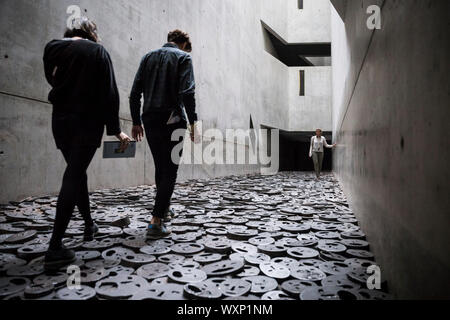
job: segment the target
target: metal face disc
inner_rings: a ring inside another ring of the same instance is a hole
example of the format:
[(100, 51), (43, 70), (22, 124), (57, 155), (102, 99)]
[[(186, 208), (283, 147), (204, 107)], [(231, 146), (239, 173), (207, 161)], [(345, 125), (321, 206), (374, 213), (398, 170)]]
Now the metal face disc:
[(197, 263), (205, 264), (217, 262), (223, 259), (223, 256), (220, 254), (216, 253), (212, 253), (204, 252), (206, 253), (201, 253), (196, 255), (193, 257), (194, 261), (199, 262)]
[(6, 297), (23, 291), (30, 284), (30, 280), (26, 278), (20, 277), (4, 277), (0, 279), (0, 298)]
[(170, 271), (171, 269), (170, 267), (165, 264), (161, 263), (150, 263), (152, 264), (145, 265), (139, 268), (136, 272), (136, 274), (148, 280), (151, 280), (159, 278), (166, 277)]
[(105, 279), (101, 280), (96, 283), (95, 290), (98, 296), (107, 299), (127, 299), (132, 297), (135, 293), (145, 289), (148, 285), (148, 281), (143, 278), (138, 276), (128, 275), (130, 276), (119, 276)]
[(319, 266), (320, 270), (321, 270), (327, 274), (331, 275), (346, 274), (352, 271), (352, 270), (351, 266), (344, 262), (324, 262)]
[(296, 280), (288, 280), (282, 283), (281, 288), (287, 293), (293, 296), (299, 297), (298, 296), (299, 294), (305, 290), (313, 287), (317, 287), (317, 283), (310, 281), (305, 281), (294, 279)]
[(223, 295), (229, 297), (237, 297), (245, 295), (250, 292), (252, 286), (250, 282), (244, 280), (232, 279), (226, 279), (226, 280), (221, 283), (220, 282), (219, 289)]
[(79, 289), (74, 289), (64, 288), (58, 291), (57, 292), (56, 297), (61, 300), (68, 300), (72, 301), (79, 300), (89, 300), (94, 299), (96, 295), (96, 291), (92, 288), (87, 286), (81, 286), (81, 288)]
[(161, 284), (159, 285), (153, 284), (143, 290), (136, 293), (132, 296), (131, 300), (165, 300), (176, 301), (185, 300), (184, 295), (184, 288), (182, 285), (170, 283), (165, 284)]
[(260, 268), (263, 274), (270, 277), (277, 279), (284, 279), (289, 278), (291, 272), (290, 272), (289, 268), (286, 267), (280, 264), (278, 264), (271, 262), (266, 262), (261, 264), (260, 263)]
[(169, 271), (168, 276), (169, 278), (175, 282), (180, 283), (186, 284), (187, 283), (194, 283), (203, 281), (207, 279), (207, 276), (205, 272), (199, 269), (191, 268), (177, 268)]
[(346, 289), (360, 289), (361, 287), (360, 285), (355, 282), (351, 281), (345, 274), (337, 274), (339, 275), (334, 275), (326, 277), (326, 278), (321, 281), (322, 286), (342, 287)]
[(252, 265), (259, 265), (266, 262), (269, 262), (271, 258), (267, 255), (263, 253), (253, 253), (249, 254), (245, 254), (244, 258), (246, 262)]
[(121, 264), (126, 267), (134, 268), (136, 269), (144, 265), (149, 264), (156, 261), (156, 257), (151, 255), (145, 254), (133, 253), (122, 257)]
[(240, 278), (250, 277), (252, 276), (256, 276), (260, 275), (260, 269), (257, 267), (246, 265), (245, 264), (243, 271), (237, 274), (236, 276)]
[(243, 280), (248, 281), (252, 284), (251, 291), (253, 293), (257, 294), (266, 293), (275, 290), (278, 286), (278, 284), (276, 280), (272, 278), (265, 276), (255, 276), (251, 277), (247, 277), (243, 278)]
[(291, 274), (293, 278), (304, 281), (313, 281), (315, 282), (320, 281), (326, 278), (326, 274), (319, 269), (312, 267), (308, 267), (298, 266), (300, 267), (292, 268), (291, 270)]
[(363, 300), (362, 296), (359, 294), (357, 290), (351, 290), (345, 289), (341, 287), (317, 287), (304, 290), (300, 295), (301, 300)]
[(262, 296), (262, 300), (296, 300), (294, 299), (284, 292), (282, 291), (272, 291), (267, 293), (266, 293)]
[(207, 265), (202, 268), (206, 273), (209, 276), (215, 277), (216, 276), (223, 276), (237, 273), (242, 270), (244, 266), (244, 262), (243, 261), (233, 260), (225, 260), (216, 263), (210, 264)]
[(319, 252), (316, 250), (310, 248), (302, 247), (296, 247), (287, 250), (288, 255), (296, 259), (310, 259), (315, 258), (319, 256)]
[(193, 255), (202, 252), (205, 248), (203, 245), (195, 243), (179, 243), (172, 246), (171, 249), (173, 252), (182, 255)]
[(197, 299), (216, 300), (222, 297), (222, 293), (216, 285), (212, 283), (203, 281), (203, 282), (186, 284), (184, 287), (184, 291), (187, 296), (192, 298)]
[(171, 250), (171, 248), (167, 246), (163, 245), (153, 245), (151, 246), (146, 246), (141, 248), (140, 251), (141, 253), (151, 255), (155, 255), (155, 256), (168, 254)]

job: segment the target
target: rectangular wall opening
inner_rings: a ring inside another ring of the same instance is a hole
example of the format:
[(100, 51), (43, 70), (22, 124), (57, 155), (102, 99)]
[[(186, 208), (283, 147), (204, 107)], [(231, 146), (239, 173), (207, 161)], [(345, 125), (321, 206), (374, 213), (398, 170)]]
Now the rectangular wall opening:
[(299, 74), (300, 80), (300, 90), (299, 95), (303, 97), (304, 95), (305, 97), (305, 70), (300, 70)]
[[(315, 135), (315, 132), (294, 132), (280, 131), (280, 171), (291, 171), (314, 172), (314, 167), (313, 162), (309, 155), (311, 137)], [(326, 149), (324, 158), (323, 167), (323, 172), (332, 171), (332, 152), (330, 149)], [(329, 144), (332, 142), (332, 132), (324, 132), (324, 136), (327, 140)]]

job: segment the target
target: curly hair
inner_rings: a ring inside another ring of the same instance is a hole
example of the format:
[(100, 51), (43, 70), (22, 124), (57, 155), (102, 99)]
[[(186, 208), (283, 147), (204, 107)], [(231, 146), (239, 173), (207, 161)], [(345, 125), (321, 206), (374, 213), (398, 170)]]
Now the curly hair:
[(75, 20), (72, 28), (65, 31), (64, 37), (69, 38), (75, 37), (79, 37), (90, 40), (94, 42), (99, 42), (99, 37), (97, 33), (97, 25), (86, 17), (82, 17)]
[(175, 30), (168, 33), (168, 42), (172, 42), (178, 44), (188, 43), (187, 44), (187, 48), (191, 48), (189, 49), (192, 50), (192, 45), (190, 39), (189, 34), (178, 29)]

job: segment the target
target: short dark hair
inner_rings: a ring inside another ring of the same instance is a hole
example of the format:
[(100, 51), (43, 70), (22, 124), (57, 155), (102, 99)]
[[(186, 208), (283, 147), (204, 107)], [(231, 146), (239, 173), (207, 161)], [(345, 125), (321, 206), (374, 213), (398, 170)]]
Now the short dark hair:
[(82, 17), (75, 20), (72, 28), (68, 28), (65, 32), (64, 37), (66, 38), (79, 37), (90, 40), (94, 42), (98, 42), (99, 38), (97, 32), (97, 25), (86, 17)]
[(189, 40), (185, 48), (185, 51), (189, 53), (192, 52), (192, 44)]
[(188, 43), (188, 45), (191, 44), (189, 34), (178, 29), (175, 30), (168, 33), (168, 42), (172, 42), (178, 44)]

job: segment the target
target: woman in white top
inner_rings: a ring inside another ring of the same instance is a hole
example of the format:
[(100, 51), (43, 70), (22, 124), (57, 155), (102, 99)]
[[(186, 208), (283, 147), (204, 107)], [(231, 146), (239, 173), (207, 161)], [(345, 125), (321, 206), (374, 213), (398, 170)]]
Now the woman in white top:
[(322, 170), (323, 161), (324, 157), (324, 147), (331, 149), (337, 146), (335, 145), (337, 144), (331, 145), (329, 145), (326, 140), (322, 135), (322, 130), (317, 128), (316, 132), (316, 136), (311, 137), (311, 145), (310, 150), (309, 157), (313, 159), (316, 175), (318, 180), (320, 178), (320, 174)]

